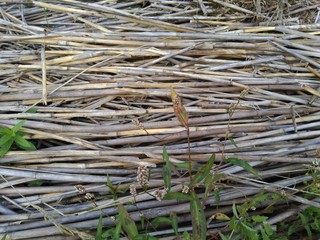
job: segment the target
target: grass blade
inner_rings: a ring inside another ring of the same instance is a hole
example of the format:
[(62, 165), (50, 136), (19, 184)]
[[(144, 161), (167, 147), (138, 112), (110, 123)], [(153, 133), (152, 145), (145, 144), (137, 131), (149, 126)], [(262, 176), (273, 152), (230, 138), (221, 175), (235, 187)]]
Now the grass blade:
[(102, 240), (102, 224), (103, 226), (102, 221), (103, 219), (102, 214), (101, 212), (97, 228), (96, 238), (94, 239), (98, 240)]
[(163, 175), (165, 186), (165, 187), (167, 190), (167, 192), (170, 192), (171, 188), (171, 165), (170, 163), (168, 154), (165, 146), (163, 146), (163, 160), (165, 160), (165, 164), (163, 168)]

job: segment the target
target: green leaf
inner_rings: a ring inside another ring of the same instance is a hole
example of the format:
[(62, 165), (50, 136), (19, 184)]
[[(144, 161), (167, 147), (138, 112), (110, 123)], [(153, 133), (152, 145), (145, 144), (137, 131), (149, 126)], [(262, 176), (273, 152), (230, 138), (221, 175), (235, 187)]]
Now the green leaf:
[(27, 113), (35, 113), (39, 110), (37, 108), (33, 107), (31, 108), (30, 109), (25, 112)]
[(4, 144), (12, 138), (10, 135), (3, 135), (0, 139), (0, 146)]
[(163, 175), (165, 186), (165, 187), (167, 190), (167, 192), (170, 192), (171, 188), (171, 165), (170, 163), (168, 154), (165, 146), (163, 146), (163, 160), (165, 160), (165, 164), (163, 168)]
[(200, 201), (198, 197), (195, 192), (191, 192), (191, 195), (192, 199), (190, 203), (190, 209), (192, 220), (192, 235), (193, 239), (201, 240), (205, 240), (206, 238), (207, 227), (206, 220), (203, 209), (202, 209)]
[(112, 240), (116, 240), (120, 239), (121, 230), (121, 226), (122, 228), (120, 221), (116, 226), (115, 230), (113, 234)]
[(229, 226), (232, 230), (237, 231), (237, 227), (238, 221), (236, 220), (236, 216), (234, 215), (231, 219), (229, 223)]
[(236, 207), (238, 212), (240, 216), (245, 218), (248, 219), (249, 217), (249, 215), (248, 215), (246, 206), (243, 204), (241, 205), (239, 205)]
[(243, 222), (240, 221), (240, 223), (241, 229), (244, 234), (248, 239), (253, 240), (259, 240), (259, 236), (256, 230), (247, 225)]
[(228, 137), (228, 138), (234, 147), (235, 146), (238, 150), (238, 147), (236, 143), (232, 137)]
[(260, 191), (258, 194), (254, 195), (250, 201), (249, 205), (247, 206), (250, 208), (251, 208), (261, 203), (267, 202), (266, 201), (268, 196), (269, 195), (264, 192), (264, 191)]
[(214, 190), (214, 194), (215, 202), (217, 204), (217, 208), (220, 203), (220, 194), (221, 188), (217, 188)]
[(186, 230), (183, 234), (183, 240), (190, 240), (190, 235)]
[(139, 235), (137, 227), (135, 223), (131, 218), (126, 210), (122, 204), (119, 204), (118, 208), (119, 210), (119, 220), (121, 223), (123, 229), (130, 239), (132, 239)]
[(214, 178), (213, 177), (211, 174), (208, 174), (205, 179), (204, 182), (205, 187), (205, 191), (203, 199), (207, 199), (209, 195), (210, 194), (213, 187)]
[(139, 235), (132, 239), (133, 240), (158, 240), (158, 238), (151, 236), (147, 234), (143, 234)]
[(95, 239), (98, 240), (102, 240), (102, 230), (103, 222), (102, 224), (103, 217), (101, 212), (100, 217), (98, 223), (96, 235)]
[(193, 178), (191, 184), (190, 182), (189, 188), (192, 189), (195, 185), (199, 183), (204, 179), (205, 179), (207, 175), (209, 175), (210, 172), (212, 167), (213, 167), (215, 159), (215, 154), (213, 153), (210, 158), (208, 162), (197, 172)]
[(252, 219), (255, 223), (261, 223), (267, 220), (268, 218), (269, 217), (258, 215), (254, 215), (253, 214)]
[(288, 234), (287, 232), (288, 236), (289, 236), (293, 235), (296, 231), (298, 223), (296, 221), (294, 222), (290, 225), (288, 229)]
[(191, 196), (190, 195), (179, 192), (171, 192), (167, 193), (164, 197), (163, 200), (192, 200)]
[(12, 128), (13, 133), (17, 133), (19, 131), (26, 121), (27, 120), (23, 120), (19, 122)]
[(158, 217), (154, 218), (151, 222), (152, 226), (154, 226), (154, 228), (158, 228), (161, 224), (172, 224), (172, 220), (170, 218), (166, 217)]
[(107, 230), (102, 234), (102, 238), (105, 239), (119, 240), (120, 238), (121, 229), (121, 225), (119, 222), (116, 226), (116, 227), (111, 228)]
[(0, 149), (0, 157), (2, 157), (8, 152), (14, 141), (11, 137), (10, 140), (9, 140), (2, 145)]
[[(189, 170), (189, 162), (183, 162), (179, 163), (175, 162), (173, 164), (174, 166)], [(196, 162), (194, 163), (192, 163), (192, 167), (194, 171), (199, 171), (197, 170), (201, 169), (201, 164), (200, 164)]]
[(38, 180), (34, 180), (36, 181), (32, 181), (28, 183), (28, 187), (38, 187), (43, 185), (44, 183), (45, 182)]
[(12, 131), (10, 129), (6, 128), (0, 128), (0, 135), (10, 135), (11, 136), (12, 135)]
[(14, 140), (18, 147), (24, 150), (28, 151), (32, 151), (36, 150), (36, 147), (29, 141), (23, 138), (18, 135), (17, 134), (14, 138)]
[(241, 167), (247, 171), (251, 173), (255, 176), (260, 179), (260, 178), (255, 170), (254, 170), (252, 166), (246, 162), (240, 159), (236, 158), (226, 158), (228, 159), (224, 159), (228, 162)]
[(2, 240), (6, 240), (7, 234), (4, 234), (1, 239)]
[(263, 240), (270, 240), (269, 236), (267, 234), (263, 228), (260, 230), (261, 234)]
[(220, 236), (221, 240), (229, 240), (225, 235), (220, 232), (218, 232), (219, 236)]
[(177, 234), (178, 236), (178, 221), (177, 214), (174, 212), (170, 212), (170, 217), (172, 221), (172, 226), (176, 236)]
[(232, 207), (233, 214), (238, 220), (239, 218), (239, 217), (235, 203), (234, 201)]
[(263, 221), (263, 226), (267, 234), (267, 235), (271, 236), (274, 232), (270, 224), (266, 221), (264, 223)]

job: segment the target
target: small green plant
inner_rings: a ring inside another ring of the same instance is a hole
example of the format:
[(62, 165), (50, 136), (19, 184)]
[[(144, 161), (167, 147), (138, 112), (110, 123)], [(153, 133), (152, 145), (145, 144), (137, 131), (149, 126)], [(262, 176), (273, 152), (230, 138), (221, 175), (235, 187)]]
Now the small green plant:
[[(258, 193), (248, 202), (246, 202), (241, 205), (237, 205), (233, 204), (232, 209), (233, 215), (229, 222), (229, 226), (232, 230), (229, 236), (224, 235), (220, 232), (219, 234), (222, 240), (230, 239), (267, 240), (275, 239), (275, 233), (271, 226), (267, 221), (269, 216), (261, 215), (248, 214), (250, 210), (254, 211), (257, 205), (262, 203), (269, 202), (274, 202), (278, 200), (284, 198), (280, 195), (275, 193), (265, 193), (263, 190)], [(272, 209), (268, 207), (264, 212), (272, 211)]]
[(21, 129), (21, 128), (25, 122), (25, 120), (23, 120), (19, 122), (11, 129), (5, 128), (0, 128), (0, 157), (2, 157), (9, 151), (13, 144), (14, 144), (19, 148), (28, 151), (36, 150), (36, 147), (29, 141), (23, 138), (28, 134), (19, 130)]
[[(220, 173), (211, 172), (215, 162), (215, 154), (212, 154), (209, 160), (204, 164), (193, 163), (191, 157), (190, 136), (187, 111), (183, 105), (180, 97), (175, 90), (171, 87), (171, 96), (174, 112), (178, 120), (185, 128), (187, 132), (188, 148), (188, 161), (183, 163), (170, 162), (168, 153), (166, 147), (163, 147), (162, 156), (165, 163), (162, 171), (164, 182), (164, 189), (154, 191), (154, 197), (158, 200), (183, 200), (189, 202), (192, 226), (192, 230), (190, 233), (186, 231), (182, 233), (178, 231), (178, 219), (176, 213), (171, 213), (169, 217), (158, 216), (151, 221), (143, 216), (139, 209), (141, 217), (141, 223), (139, 228), (131, 218), (125, 207), (122, 204), (118, 205), (118, 215), (112, 218), (115, 225), (104, 232), (102, 230), (102, 214), (100, 218), (97, 229), (96, 239), (103, 240), (108, 239), (112, 239), (116, 240), (122, 237), (132, 240), (154, 240), (158, 238), (148, 235), (148, 227), (155, 229), (164, 224), (171, 225), (175, 235), (175, 239), (190, 240), (205, 240), (210, 233), (207, 230), (207, 223), (204, 208), (205, 202), (209, 196), (213, 195), (219, 205), (220, 197), (219, 193), (222, 187), (220, 180), (225, 177)], [(230, 220), (228, 225), (232, 231), (229, 237), (219, 233), (222, 240), (230, 239), (235, 235), (239, 235), (243, 239), (248, 239), (259, 240), (257, 239), (269, 240), (274, 233), (267, 221), (268, 217), (257, 215), (250, 216), (248, 213), (249, 209), (260, 203), (264, 202), (269, 195), (263, 192), (259, 194), (249, 202), (239, 206), (233, 205), (233, 217), (231, 218), (222, 213), (217, 213), (208, 220), (210, 221), (214, 219), (221, 220)], [(189, 176), (189, 182), (184, 184), (181, 192), (172, 191), (171, 180), (172, 172), (178, 172), (176, 168), (183, 169)], [(145, 166), (139, 166), (137, 173), (137, 181), (144, 192), (150, 195), (151, 193), (147, 192), (150, 175), (150, 170)], [(241, 167), (255, 176), (255, 177), (260, 178), (255, 170), (245, 161), (235, 158), (226, 158), (225, 161)], [(115, 200), (118, 194), (123, 194), (125, 191), (119, 191), (118, 186), (113, 186), (109, 178), (107, 178), (107, 185)], [(130, 192), (134, 199), (134, 205), (137, 193), (134, 184), (130, 184)], [(200, 187), (204, 188), (201, 202), (196, 190)], [(231, 142), (236, 146), (236, 144), (232, 138)], [(212, 235), (217, 240), (218, 236)], [(137, 122), (136, 125), (143, 125)], [(143, 128), (147, 133), (147, 130)]]

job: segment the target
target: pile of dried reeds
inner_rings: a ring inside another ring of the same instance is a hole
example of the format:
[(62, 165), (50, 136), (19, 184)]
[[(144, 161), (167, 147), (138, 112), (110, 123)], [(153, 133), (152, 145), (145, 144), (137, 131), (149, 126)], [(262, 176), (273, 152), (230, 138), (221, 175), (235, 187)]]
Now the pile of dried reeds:
[[(206, 0), (188, 1), (142, 0), (130, 1), (102, 0), (98, 1), (58, 0), (5, 0), (0, 2), (0, 127), (11, 127), (23, 119), (27, 120), (23, 129), (37, 145), (37, 151), (27, 152), (13, 149), (1, 159), (0, 208), (0, 234), (8, 233), (8, 239), (88, 239), (94, 235), (101, 209), (104, 215), (104, 226), (113, 224), (110, 217), (117, 213), (117, 202), (130, 203), (134, 199), (128, 194), (114, 202), (105, 183), (108, 174), (114, 183), (125, 185), (136, 181), (136, 168), (141, 164), (151, 168), (149, 192), (163, 187), (162, 170), (162, 146), (166, 144), (171, 161), (188, 161), (186, 132), (174, 115), (170, 98), (171, 85), (182, 96), (190, 118), (191, 155), (192, 161), (204, 163), (213, 152), (217, 154), (217, 164), (214, 171), (225, 175), (218, 209), (215, 197), (211, 195), (205, 203), (207, 217), (217, 212), (231, 213), (232, 202), (242, 203), (261, 190), (281, 192), (295, 208), (290, 208), (282, 201), (275, 204), (276, 212), (268, 219), (272, 225), (297, 215), (300, 210), (310, 206), (320, 207), (319, 195), (310, 200), (303, 198), (304, 184), (313, 180), (307, 174), (310, 164), (316, 164), (319, 157), (320, 127), (320, 42), (319, 1), (292, 1), (234, 1)], [(189, 205), (183, 202), (157, 201), (152, 195), (142, 192), (137, 197), (137, 206), (127, 207), (131, 217), (138, 221), (141, 214), (151, 219), (157, 216), (167, 216), (172, 210), (177, 213), (184, 230), (190, 228)], [(227, 157), (235, 157), (249, 162), (258, 171), (261, 181), (239, 167), (222, 162)], [(95, 195), (95, 205), (83, 200), (74, 187), (81, 183), (87, 191)], [(188, 178), (173, 175), (174, 190), (179, 191)], [(220, 221), (207, 226), (213, 234), (226, 224)], [(164, 230), (152, 233), (157, 236), (170, 236), (172, 232)], [(37, 111), (33, 113), (27, 111), (34, 107)], [(36, 179), (41, 186), (33, 186)]]

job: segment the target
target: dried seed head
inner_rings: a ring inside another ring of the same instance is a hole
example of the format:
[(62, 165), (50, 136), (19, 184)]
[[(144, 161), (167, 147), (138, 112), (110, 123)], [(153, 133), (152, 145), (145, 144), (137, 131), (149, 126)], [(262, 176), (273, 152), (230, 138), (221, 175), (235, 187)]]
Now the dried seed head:
[(76, 189), (80, 194), (84, 194), (86, 191), (85, 187), (84, 186), (79, 184), (80, 185), (76, 185), (74, 186)]
[(186, 185), (184, 185), (182, 189), (182, 193), (186, 193), (185, 194), (189, 193), (189, 187)]
[(132, 119), (132, 123), (136, 126), (139, 127), (140, 130), (145, 130), (145, 128), (143, 124), (137, 119)]
[(139, 166), (137, 172), (137, 182), (143, 187), (148, 185), (148, 170), (147, 166)]
[(130, 194), (135, 197), (137, 195), (137, 191), (135, 186), (136, 185), (132, 184), (130, 186)]
[(167, 189), (165, 188), (162, 190), (157, 189), (159, 190), (155, 190), (155, 196), (158, 201), (161, 201), (166, 194), (167, 193)]
[(94, 200), (95, 198), (94, 194), (90, 193), (86, 193), (84, 198), (88, 200)]

